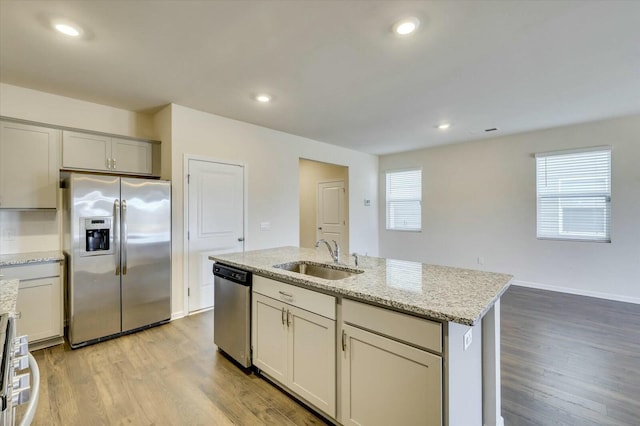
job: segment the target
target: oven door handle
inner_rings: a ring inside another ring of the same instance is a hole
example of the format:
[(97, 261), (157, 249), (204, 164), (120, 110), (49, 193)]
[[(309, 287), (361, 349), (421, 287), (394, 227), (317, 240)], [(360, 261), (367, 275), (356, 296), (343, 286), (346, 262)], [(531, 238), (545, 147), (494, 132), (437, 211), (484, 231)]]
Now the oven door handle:
[(29, 402), (22, 418), (18, 426), (29, 426), (33, 420), (35, 415), (38, 403), (40, 387), (40, 374), (37, 362), (30, 352), (28, 356), (29, 369), (31, 374), (31, 392)]

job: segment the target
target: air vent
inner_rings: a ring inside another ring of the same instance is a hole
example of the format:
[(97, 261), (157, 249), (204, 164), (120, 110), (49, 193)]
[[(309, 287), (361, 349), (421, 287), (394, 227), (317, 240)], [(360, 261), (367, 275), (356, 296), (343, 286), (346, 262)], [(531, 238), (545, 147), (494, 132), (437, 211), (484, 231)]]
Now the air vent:
[(498, 128), (488, 128), (483, 131), (485, 132), (493, 132), (498, 130)]

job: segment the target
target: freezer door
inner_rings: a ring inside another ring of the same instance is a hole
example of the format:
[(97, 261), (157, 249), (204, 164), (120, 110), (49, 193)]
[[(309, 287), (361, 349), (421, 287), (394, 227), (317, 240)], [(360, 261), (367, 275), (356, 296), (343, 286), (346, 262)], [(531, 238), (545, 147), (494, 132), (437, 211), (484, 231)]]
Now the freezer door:
[(69, 321), (68, 336), (71, 346), (76, 347), (84, 342), (119, 333), (121, 329), (120, 304), (120, 277), (118, 273), (118, 250), (101, 251), (99, 255), (85, 256), (87, 235), (84, 226), (87, 218), (110, 218), (109, 231), (109, 246), (115, 248), (119, 243), (116, 220), (118, 213), (116, 208), (120, 193), (119, 177), (78, 174), (71, 174), (66, 184), (69, 192), (66, 217), (68, 221), (70, 241), (65, 250), (69, 256), (68, 275), (68, 299)]
[(171, 312), (170, 296), (171, 292), (171, 199), (170, 183), (165, 181), (131, 178), (121, 178), (121, 218), (122, 306), (122, 331), (125, 332), (169, 319)]

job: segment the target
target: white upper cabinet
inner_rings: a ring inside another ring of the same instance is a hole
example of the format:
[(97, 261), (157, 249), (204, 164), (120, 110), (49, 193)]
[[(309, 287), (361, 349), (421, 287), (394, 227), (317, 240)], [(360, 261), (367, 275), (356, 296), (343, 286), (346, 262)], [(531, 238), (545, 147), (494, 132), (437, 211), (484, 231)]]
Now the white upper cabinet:
[(112, 156), (114, 163), (112, 166), (116, 171), (139, 174), (152, 174), (152, 144), (147, 142), (114, 138), (112, 138)]
[(57, 195), (59, 160), (59, 152), (60, 130), (11, 122), (0, 122), (0, 208), (22, 209), (57, 208)]
[(63, 142), (62, 147), (63, 157), (62, 168), (85, 169), (106, 171), (110, 171), (109, 163), (111, 156), (111, 137), (67, 131), (63, 131)]
[(67, 169), (95, 170), (116, 173), (142, 175), (152, 175), (152, 154), (153, 148), (151, 142), (132, 140), (93, 134), (69, 131), (63, 131), (62, 168)]

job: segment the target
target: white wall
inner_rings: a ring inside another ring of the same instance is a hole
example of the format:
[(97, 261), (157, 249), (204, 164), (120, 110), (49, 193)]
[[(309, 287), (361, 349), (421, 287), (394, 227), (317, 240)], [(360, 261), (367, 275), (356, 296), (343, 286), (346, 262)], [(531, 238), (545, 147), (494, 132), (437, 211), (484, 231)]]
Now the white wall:
[[(482, 141), (451, 145), (380, 157), (380, 171), (417, 166), (423, 168), (423, 230), (419, 233), (385, 231), (384, 179), (380, 179), (380, 252), (383, 257), (388, 257), (511, 273), (520, 284), (640, 303), (640, 115), (508, 136)], [(603, 145), (612, 145), (612, 243), (571, 242), (540, 240), (536, 239), (536, 194), (534, 153), (548, 151)], [(484, 257), (485, 265), (477, 264), (478, 255)]]
[(135, 112), (71, 98), (2, 83), (0, 83), (0, 115), (2, 116), (27, 120), (48, 124), (109, 133), (126, 136), (144, 138), (153, 138), (153, 121), (150, 115)]
[[(246, 166), (248, 193), (248, 228), (245, 235), (247, 250), (267, 248), (288, 245), (299, 246), (299, 158), (339, 164), (349, 167), (350, 202), (350, 245), (352, 250), (376, 255), (378, 246), (377, 187), (378, 157), (242, 122), (198, 111), (177, 105), (172, 105), (171, 115), (172, 127), (173, 235), (173, 310), (175, 314), (184, 308), (184, 293), (179, 293), (184, 279), (183, 262), (183, 248), (184, 158), (185, 154), (203, 156), (226, 161), (241, 163)], [(271, 222), (271, 230), (261, 232), (259, 224), (266, 221)], [(372, 199), (372, 207), (364, 207), (364, 198)]]

